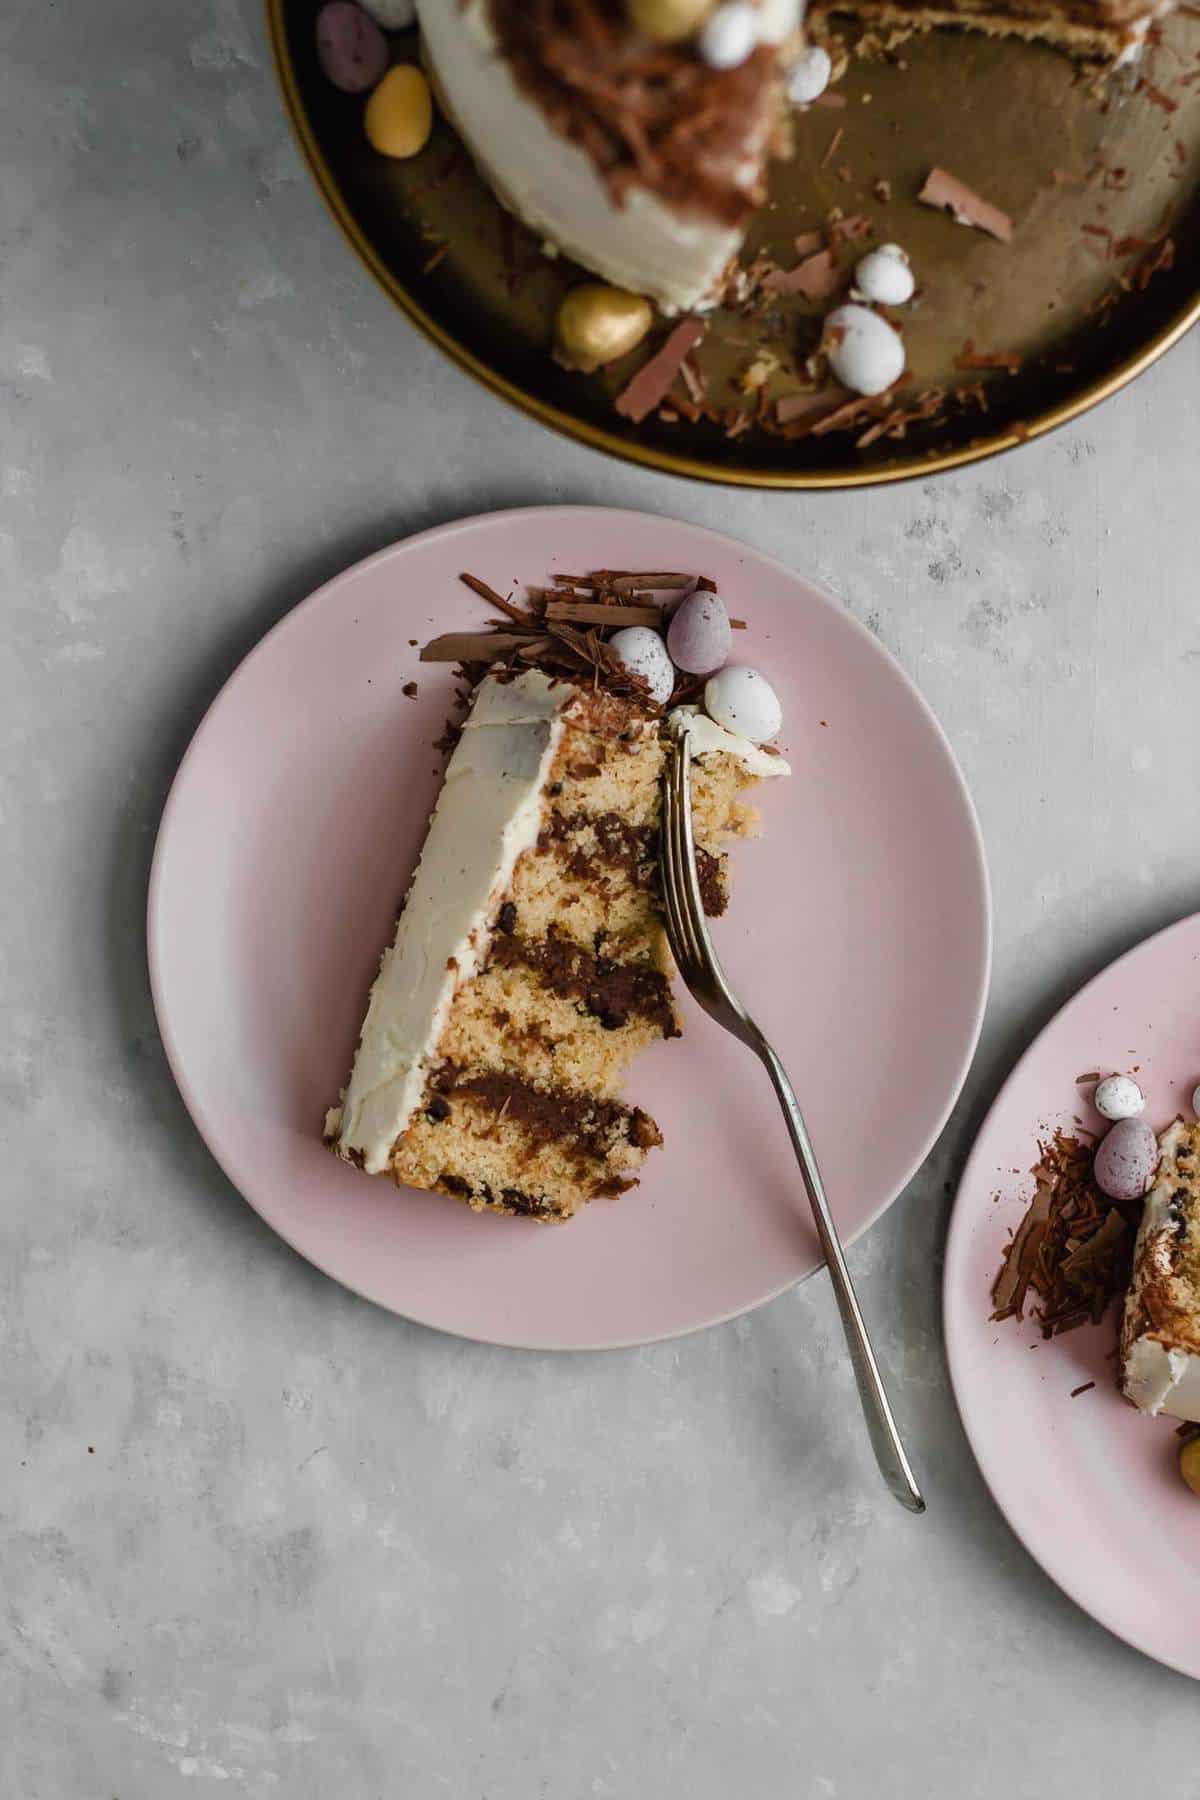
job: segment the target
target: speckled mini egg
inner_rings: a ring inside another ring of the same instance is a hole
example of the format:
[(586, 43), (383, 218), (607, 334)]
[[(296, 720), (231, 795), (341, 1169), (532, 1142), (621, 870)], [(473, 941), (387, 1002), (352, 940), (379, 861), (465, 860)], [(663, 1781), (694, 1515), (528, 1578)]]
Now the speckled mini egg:
[(704, 694), (705, 710), (716, 723), (732, 733), (757, 744), (767, 742), (776, 737), (782, 726), (782, 712), (778, 698), (767, 679), (755, 669), (744, 665), (727, 665), (706, 683)]
[(1108, 1197), (1119, 1200), (1140, 1199), (1152, 1185), (1159, 1158), (1157, 1141), (1151, 1128), (1141, 1119), (1127, 1117), (1116, 1122), (1101, 1141), (1095, 1153), (1093, 1173), (1097, 1185)]
[(341, 91), (352, 94), (366, 93), (378, 83), (388, 66), (389, 54), (386, 41), (378, 25), (354, 0), (328, 0), (316, 17), (316, 46), (319, 63), (328, 80)]
[(607, 646), (631, 672), (640, 676), (648, 683), (653, 701), (663, 706), (669, 699), (674, 687), (675, 675), (671, 660), (661, 636), (649, 626), (632, 626), (616, 631)]
[(1145, 1109), (1145, 1098), (1138, 1084), (1129, 1075), (1113, 1075), (1099, 1081), (1093, 1097), (1096, 1110), (1109, 1121), (1117, 1121), (1138, 1117)]
[(863, 304), (847, 303), (834, 309), (826, 318), (823, 341), (832, 371), (842, 385), (867, 397), (882, 393), (900, 377), (905, 367), (905, 352), (902, 339), (889, 322)]
[(907, 253), (898, 245), (889, 243), (872, 250), (860, 260), (856, 267), (854, 279), (855, 290), (866, 300), (885, 305), (900, 305), (910, 300), (915, 290), (915, 280)]
[(1197, 1085), (1192, 1094), (1192, 1107), (1198, 1118), (1200, 1118), (1200, 1085)]
[(744, 63), (755, 49), (758, 41), (759, 16), (757, 8), (743, 0), (729, 0), (726, 4), (719, 5), (703, 26), (699, 35), (698, 48), (702, 58), (710, 67), (721, 70), (732, 69)]
[(805, 49), (793, 64), (787, 75), (787, 91), (789, 100), (796, 105), (807, 105), (818, 99), (828, 86), (832, 75), (832, 62), (828, 52), (822, 45), (812, 44)]
[(391, 30), (407, 29), (416, 22), (416, 7), (415, 0), (364, 0), (365, 8), (384, 29)]
[(691, 674), (708, 674), (723, 667), (730, 653), (732, 634), (728, 613), (719, 595), (705, 590), (697, 590), (683, 601), (675, 612), (668, 627), (667, 645), (671, 658), (678, 669)]

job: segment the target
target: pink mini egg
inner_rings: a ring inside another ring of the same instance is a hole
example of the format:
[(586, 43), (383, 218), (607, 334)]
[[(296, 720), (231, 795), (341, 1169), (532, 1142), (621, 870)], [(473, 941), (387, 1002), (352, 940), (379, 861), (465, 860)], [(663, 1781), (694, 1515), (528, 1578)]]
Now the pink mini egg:
[(341, 91), (351, 94), (366, 93), (378, 83), (388, 66), (389, 52), (383, 33), (373, 19), (353, 0), (328, 0), (318, 14), (316, 24), (316, 47), (321, 68), (331, 83)]
[(1159, 1160), (1158, 1144), (1154, 1132), (1141, 1118), (1127, 1117), (1116, 1122), (1101, 1141), (1095, 1153), (1093, 1172), (1097, 1186), (1109, 1197), (1118, 1200), (1139, 1200), (1152, 1185)]
[(682, 671), (693, 674), (708, 674), (724, 666), (730, 653), (732, 634), (728, 613), (719, 595), (708, 590), (698, 590), (686, 598), (675, 611), (668, 628), (667, 645), (672, 661)]

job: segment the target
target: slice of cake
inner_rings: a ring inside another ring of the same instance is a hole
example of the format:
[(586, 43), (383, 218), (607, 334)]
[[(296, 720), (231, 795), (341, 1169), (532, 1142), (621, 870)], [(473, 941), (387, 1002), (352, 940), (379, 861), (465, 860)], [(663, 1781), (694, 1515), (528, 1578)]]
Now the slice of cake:
[[(475, 1208), (564, 1220), (592, 1197), (618, 1194), (633, 1185), (647, 1152), (663, 1140), (654, 1119), (619, 1096), (628, 1064), (641, 1048), (679, 1033), (656, 886), (660, 788), (670, 721), (649, 704), (532, 669), (492, 671), (481, 681), (455, 750), (396, 932), (376, 978), (344, 1102), (326, 1121), (326, 1136), (342, 1157), (395, 1182), (458, 1196)], [(728, 895), (724, 845), (754, 822), (743, 791), (761, 779), (789, 773), (785, 761), (705, 719), (696, 728), (695, 822), (706, 907), (719, 913)]]
[(649, 296), (667, 313), (711, 306), (718, 299), (726, 268), (741, 248), (747, 225), (766, 197), (765, 175), (783, 99), (780, 46), (796, 32), (803, 11), (799, 0), (759, 0), (755, 49), (734, 67), (713, 67), (698, 53), (696, 40), (661, 44), (639, 33), (620, 0), (418, 0), (422, 53), (442, 106), (501, 202), (545, 241), (549, 252), (563, 252), (616, 286)]
[(1200, 1421), (1200, 1123), (1188, 1124), (1179, 1119), (1160, 1138), (1161, 1159), (1155, 1183), (1147, 1197), (1136, 1245), (1133, 1277), (1126, 1303), (1120, 1350), (1120, 1376), (1123, 1393), (1139, 1409), (1153, 1415), (1164, 1412), (1184, 1420)]
[(1152, 22), (1172, 11), (1176, 0), (931, 0), (815, 0), (810, 16), (820, 32), (820, 22), (839, 15), (882, 30), (907, 32), (950, 26), (982, 31), (994, 36), (1010, 36), (1049, 44), (1076, 57), (1118, 63), (1136, 57)]

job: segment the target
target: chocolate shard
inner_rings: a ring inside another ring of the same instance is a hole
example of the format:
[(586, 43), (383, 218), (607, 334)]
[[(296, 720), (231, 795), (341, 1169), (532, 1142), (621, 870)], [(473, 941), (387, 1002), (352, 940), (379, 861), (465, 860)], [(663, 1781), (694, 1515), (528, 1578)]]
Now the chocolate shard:
[(636, 424), (641, 422), (662, 402), (679, 372), (684, 359), (699, 343), (705, 334), (706, 326), (703, 320), (692, 317), (684, 320), (674, 328), (662, 346), (635, 375), (614, 402), (616, 411)]
[(1046, 1223), (1050, 1212), (1051, 1190), (1040, 1182), (1033, 1199), (1005, 1252), (1004, 1261), (992, 1288), (993, 1311), (991, 1317), (996, 1321), (1012, 1316), (1023, 1319), (1025, 1298), (1045, 1232)]
[(781, 295), (798, 294), (814, 302), (830, 297), (847, 279), (847, 272), (838, 267), (831, 250), (823, 249), (807, 257), (791, 270), (777, 270), (767, 276), (762, 284), (765, 292)]
[(935, 166), (927, 177), (917, 197), (920, 202), (949, 213), (959, 224), (980, 230), (1006, 244), (1012, 241), (1015, 229), (1011, 217), (978, 195), (964, 183), (944, 169)]
[(420, 650), (419, 660), (423, 662), (483, 662), (490, 663), (530, 644), (532, 640), (529, 634), (520, 634), (501, 631), (449, 632), (433, 639)]

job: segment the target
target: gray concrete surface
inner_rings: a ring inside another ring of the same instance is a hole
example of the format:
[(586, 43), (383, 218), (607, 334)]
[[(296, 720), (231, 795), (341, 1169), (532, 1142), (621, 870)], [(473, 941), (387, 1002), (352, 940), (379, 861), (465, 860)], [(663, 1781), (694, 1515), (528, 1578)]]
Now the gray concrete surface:
[[(11, 1800), (172, 1800), (178, 1795), (674, 1800), (995, 1800), (1039, 1790), (1111, 1799), (1195, 1782), (1196, 1689), (1105, 1635), (1040, 1576), (992, 1507), (954, 1416), (941, 1346), (936, 1281), (951, 1183), (998, 1077), (1059, 1000), (1118, 949), (1194, 906), (1200, 637), (1195, 594), (1197, 340), (1078, 428), (977, 471), (889, 492), (812, 498), (714, 492), (608, 462), (501, 409), (416, 337), (358, 271), (323, 215), (280, 120), (254, 0), (87, 7), (16, 2), (0, 21), (0, 446), (2, 939), (0, 1308), (0, 1794)], [(722, 525), (814, 575), (865, 619), (917, 679), (948, 729), (978, 799), (996, 883), (996, 980), (981, 1051), (961, 1106), (929, 1168), (853, 1257), (934, 1498), (923, 1524), (899, 1515), (870, 1469), (823, 1281), (723, 1330), (638, 1353), (563, 1359), (495, 1352), (407, 1326), (336, 1289), (275, 1241), (226, 1183), (193, 1132), (160, 1054), (145, 978), (142, 920), (149, 857), (166, 785), (201, 710), (261, 631), (332, 571), (413, 528), (492, 506), (567, 499), (630, 504)]]

